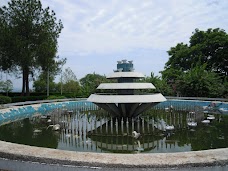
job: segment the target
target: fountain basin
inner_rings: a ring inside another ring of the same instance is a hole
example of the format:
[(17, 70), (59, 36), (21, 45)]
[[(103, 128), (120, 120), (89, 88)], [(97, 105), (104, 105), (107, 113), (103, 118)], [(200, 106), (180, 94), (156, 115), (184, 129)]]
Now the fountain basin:
[[(221, 166), (228, 165), (228, 148), (198, 151), (185, 152), (167, 153), (140, 154), (123, 154), (101, 153), (78, 152), (72, 151), (68, 151), (53, 149), (36, 147), (23, 145), (0, 141), (0, 154), (1, 158), (12, 160), (26, 161), (42, 163), (53, 164), (68, 165), (79, 166), (102, 167), (115, 167), (128, 168), (132, 167), (143, 168), (157, 168), (178, 167), (217, 166), (217, 165)], [(13, 120), (8, 118), (7, 118), (7, 123)], [(0, 114), (5, 117), (6, 117), (6, 114)], [(27, 108), (25, 107), (18, 107), (21, 108)]]

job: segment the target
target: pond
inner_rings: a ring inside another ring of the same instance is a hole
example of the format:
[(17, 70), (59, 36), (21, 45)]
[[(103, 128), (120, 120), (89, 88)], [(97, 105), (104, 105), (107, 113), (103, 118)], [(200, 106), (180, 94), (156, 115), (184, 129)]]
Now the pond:
[(177, 110), (169, 108), (163, 109), (152, 109), (141, 115), (137, 118), (111, 118), (104, 110), (92, 110), (86, 111), (75, 109), (69, 109), (63, 108), (61, 109), (56, 109), (48, 113), (27, 118), (4, 125), (0, 126), (0, 140), (27, 145), (65, 150), (84, 152), (113, 153), (166, 153), (203, 150), (220, 148), (224, 148), (228, 147), (228, 115), (206, 113), (201, 110), (196, 109), (192, 110)]

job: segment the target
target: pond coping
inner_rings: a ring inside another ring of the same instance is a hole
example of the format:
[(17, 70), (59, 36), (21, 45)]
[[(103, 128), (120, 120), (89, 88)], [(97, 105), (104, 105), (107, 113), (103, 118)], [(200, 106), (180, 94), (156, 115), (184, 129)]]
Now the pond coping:
[(0, 154), (1, 158), (12, 160), (26, 161), (43, 163), (50, 164), (70, 165), (75, 166), (103, 167), (139, 168), (166, 168), (175, 167), (179, 168), (184, 167), (194, 167), (217, 166), (221, 166), (228, 165), (228, 148), (198, 151), (185, 152), (169, 153), (150, 153), (126, 154), (100, 153), (67, 151), (63, 150), (45, 148), (25, 145), (12, 143), (8, 142), (0, 141)]

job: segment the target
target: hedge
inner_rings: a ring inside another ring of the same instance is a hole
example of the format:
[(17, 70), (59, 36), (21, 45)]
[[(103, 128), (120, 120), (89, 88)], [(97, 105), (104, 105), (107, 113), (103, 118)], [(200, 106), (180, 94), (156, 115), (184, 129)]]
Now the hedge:
[(0, 95), (0, 104), (5, 104), (13, 102), (12, 101), (12, 99), (10, 97), (6, 96)]
[(40, 100), (44, 100), (48, 97), (46, 96), (15, 96), (17, 97), (12, 97), (12, 101), (13, 103), (17, 102), (32, 101)]

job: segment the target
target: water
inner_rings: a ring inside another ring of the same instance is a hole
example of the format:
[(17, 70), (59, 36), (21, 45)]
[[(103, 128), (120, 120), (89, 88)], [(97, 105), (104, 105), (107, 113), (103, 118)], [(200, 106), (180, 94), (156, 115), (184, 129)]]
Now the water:
[[(164, 110), (150, 110), (139, 117), (134, 119), (128, 118), (122, 118), (118, 119), (109, 117), (109, 115), (104, 111), (100, 110), (89, 111), (60, 109), (56, 109), (48, 114), (25, 119), (5, 125), (0, 126), (0, 140), (8, 141), (10, 142), (35, 146), (52, 148), (64, 150), (89, 152), (108, 153), (165, 153), (189, 151), (194, 151), (210, 149), (223, 148), (228, 147), (228, 115), (214, 114), (214, 119), (208, 124), (202, 123), (201, 121), (207, 118), (210, 114), (206, 114), (201, 111), (186, 111)], [(132, 136), (133, 130), (140, 134), (139, 138), (137, 139)], [(198, 126), (187, 126), (189, 122), (196, 122)], [(61, 129), (54, 131), (56, 124), (59, 124)]]

